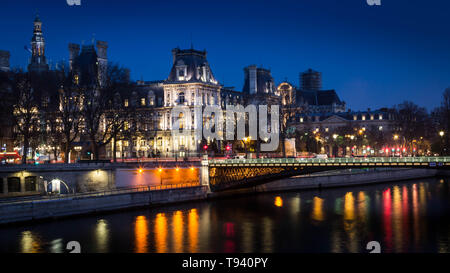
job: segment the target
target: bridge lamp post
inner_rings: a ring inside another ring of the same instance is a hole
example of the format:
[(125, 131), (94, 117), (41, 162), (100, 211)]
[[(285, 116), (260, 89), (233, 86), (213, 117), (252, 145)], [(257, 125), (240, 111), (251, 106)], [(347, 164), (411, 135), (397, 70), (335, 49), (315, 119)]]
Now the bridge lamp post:
[[(399, 138), (399, 137), (396, 133), (393, 137), (393, 138), (395, 142), (395, 144), (399, 145), (398, 144), (397, 141)], [(393, 154), (394, 158), (395, 156), (395, 151)]]
[(337, 134), (333, 134), (332, 136), (334, 141), (334, 146), (338, 149), (333, 149), (333, 151), (334, 153), (336, 150), (336, 154), (334, 154), (334, 157), (337, 157), (338, 152), (339, 148), (337, 146), (336, 140), (338, 136)]
[(158, 169), (158, 170), (160, 178), (160, 184), (162, 187), (162, 173), (163, 169), (161, 168)]

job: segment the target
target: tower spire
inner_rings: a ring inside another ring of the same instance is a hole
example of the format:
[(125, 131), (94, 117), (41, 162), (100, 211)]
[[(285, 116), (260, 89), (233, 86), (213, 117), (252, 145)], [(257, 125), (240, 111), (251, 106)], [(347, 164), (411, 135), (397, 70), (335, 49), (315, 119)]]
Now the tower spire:
[(45, 55), (45, 40), (43, 36), (42, 29), (42, 22), (39, 17), (38, 13), (36, 11), (36, 16), (34, 21), (34, 25), (33, 36), (31, 40), (31, 51), (32, 55), (30, 63), (27, 69), (31, 72), (37, 72), (39, 73), (44, 71), (48, 71), (49, 69)]

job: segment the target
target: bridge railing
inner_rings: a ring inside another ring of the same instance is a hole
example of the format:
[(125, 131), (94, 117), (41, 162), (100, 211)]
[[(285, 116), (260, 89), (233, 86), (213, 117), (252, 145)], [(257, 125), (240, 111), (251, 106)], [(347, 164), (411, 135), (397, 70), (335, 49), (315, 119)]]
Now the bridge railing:
[(313, 158), (276, 158), (242, 159), (232, 159), (210, 160), (209, 161), (210, 164), (271, 164), (306, 163), (326, 163), (330, 164), (335, 163), (422, 163), (439, 162), (441, 163), (450, 162), (450, 157), (368, 157), (364, 158), (331, 158), (327, 159)]

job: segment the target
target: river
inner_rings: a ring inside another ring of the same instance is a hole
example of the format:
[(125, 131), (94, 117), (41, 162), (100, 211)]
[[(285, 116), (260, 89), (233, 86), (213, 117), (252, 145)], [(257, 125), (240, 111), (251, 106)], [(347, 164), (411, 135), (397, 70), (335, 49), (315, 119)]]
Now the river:
[(382, 252), (450, 252), (450, 179), (433, 178), (364, 186), (306, 191), (257, 194), (153, 208), (90, 216), (86, 216), (39, 223), (0, 227), (0, 252), (65, 252), (68, 241), (76, 241), (80, 243), (82, 252), (139, 252), (174, 253), (185, 252), (217, 252), (221, 253), (244, 252), (309, 252), (337, 253), (344, 252), (367, 252), (366, 245), (369, 241), (379, 241)]

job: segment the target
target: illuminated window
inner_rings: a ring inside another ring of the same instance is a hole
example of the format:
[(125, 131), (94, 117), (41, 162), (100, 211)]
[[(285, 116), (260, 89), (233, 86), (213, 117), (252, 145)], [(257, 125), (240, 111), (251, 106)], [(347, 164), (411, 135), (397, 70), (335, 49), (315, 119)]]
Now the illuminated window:
[(366, 118), (365, 115), (362, 115), (362, 119), (363, 121), (367, 119)]
[(383, 130), (383, 126), (379, 126), (379, 131), (382, 131)]
[(76, 75), (75, 74), (74, 79), (75, 84), (79, 84), (79, 77), (80, 76)]
[(301, 124), (304, 120), (303, 117), (301, 117), (300, 120)]
[(146, 99), (145, 98), (141, 98), (141, 106), (145, 106), (146, 104)]
[(380, 121), (381, 119), (382, 121), (383, 117), (380, 113), (379, 118)]
[(125, 107), (128, 107), (129, 105), (129, 103), (128, 99), (125, 99), (124, 104)]
[(353, 120), (357, 120), (357, 115), (354, 115), (353, 118)]
[(179, 102), (180, 104), (184, 104), (185, 102), (185, 96), (184, 92), (180, 92), (179, 95)]

